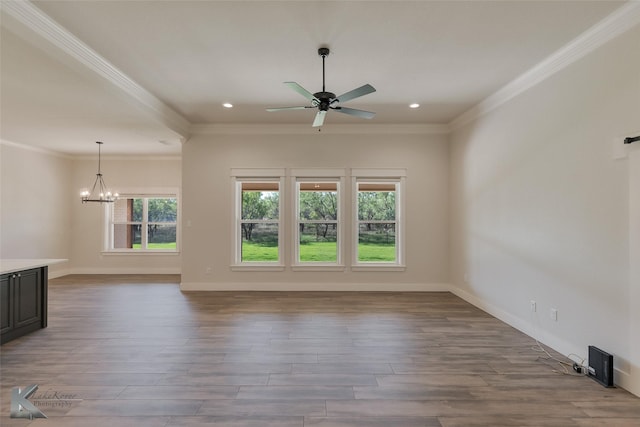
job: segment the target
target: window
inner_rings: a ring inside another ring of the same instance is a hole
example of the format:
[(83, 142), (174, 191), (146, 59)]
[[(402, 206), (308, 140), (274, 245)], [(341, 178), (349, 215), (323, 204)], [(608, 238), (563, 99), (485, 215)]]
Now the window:
[(178, 212), (178, 200), (176, 195), (168, 195), (148, 197), (144, 196), (123, 195), (108, 206), (108, 251), (123, 252), (177, 252), (178, 248), (177, 222)]
[[(406, 174), (405, 169), (351, 169), (351, 195), (345, 193), (347, 170), (338, 168), (247, 169), (231, 169), (232, 192), (233, 196), (232, 252), (231, 269), (236, 270), (271, 271), (289, 268), (293, 271), (344, 271), (345, 259), (350, 261), (352, 271), (375, 269), (394, 271), (404, 270), (403, 253), (403, 190)], [(345, 206), (351, 220), (345, 221)]]
[(354, 194), (354, 213), (353, 265), (364, 267), (403, 267), (403, 242), (402, 203), (401, 191), (404, 181), (404, 170), (387, 171), (367, 170), (368, 177), (353, 176)]
[(282, 224), (284, 177), (285, 169), (266, 169), (231, 169), (231, 176), (234, 196), (232, 234), (233, 241), (231, 267), (240, 270), (264, 270), (283, 269), (283, 229)]
[(239, 263), (278, 263), (280, 259), (280, 182), (261, 182), (241, 181), (237, 183), (239, 198), (237, 232), (238, 252), (236, 258)]
[(344, 255), (343, 223), (342, 210), (345, 169), (339, 168), (294, 168), (289, 170), (290, 185), (293, 190), (291, 215), (292, 220), (290, 226), (292, 241), (290, 258), (292, 262), (292, 270), (316, 270), (321, 271), (344, 270), (343, 253)]
[(297, 222), (296, 257), (297, 263), (327, 263), (336, 264), (339, 260), (339, 208), (338, 185), (337, 181), (323, 180), (302, 180), (297, 182)]
[(359, 182), (357, 203), (358, 211), (358, 227), (357, 262), (397, 262), (396, 243), (396, 183), (377, 183)]

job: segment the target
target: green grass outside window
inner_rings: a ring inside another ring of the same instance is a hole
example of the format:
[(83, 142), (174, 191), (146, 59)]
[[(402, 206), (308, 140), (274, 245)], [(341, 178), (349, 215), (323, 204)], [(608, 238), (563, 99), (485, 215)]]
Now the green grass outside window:
[[(147, 249), (176, 250), (177, 246), (176, 242), (164, 242), (162, 243), (148, 243), (147, 245)], [(135, 243), (131, 245), (133, 249), (141, 249), (141, 244), (139, 243)]]
[[(332, 263), (336, 262), (336, 242), (306, 242), (300, 246), (300, 259), (304, 262), (327, 262)], [(395, 248), (395, 244), (366, 244), (360, 243), (358, 249), (360, 262), (395, 262), (396, 258)], [(265, 244), (243, 241), (242, 244), (242, 260), (245, 262), (274, 262), (278, 260), (278, 247)]]

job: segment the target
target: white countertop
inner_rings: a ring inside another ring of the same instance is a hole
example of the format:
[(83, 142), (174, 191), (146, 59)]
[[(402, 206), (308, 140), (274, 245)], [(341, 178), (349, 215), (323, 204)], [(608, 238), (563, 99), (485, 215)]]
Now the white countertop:
[(60, 263), (68, 261), (67, 259), (0, 259), (0, 274), (11, 273), (17, 271), (27, 270), (32, 268), (36, 268)]

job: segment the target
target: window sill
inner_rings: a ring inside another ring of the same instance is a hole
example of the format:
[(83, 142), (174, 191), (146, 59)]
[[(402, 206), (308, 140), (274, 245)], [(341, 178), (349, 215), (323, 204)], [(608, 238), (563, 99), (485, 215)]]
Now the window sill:
[(311, 264), (309, 265), (305, 265), (299, 264), (301, 265), (295, 265), (291, 267), (291, 271), (318, 271), (316, 272), (325, 271), (334, 271), (341, 272), (345, 270), (345, 265), (325, 264), (319, 264), (315, 265)]
[(275, 265), (259, 264), (250, 265), (252, 264), (240, 264), (236, 265), (231, 265), (231, 271), (253, 271), (257, 272), (276, 271), (285, 271), (285, 266), (279, 264)]
[(351, 271), (357, 272), (372, 271), (406, 271), (406, 265), (400, 265), (378, 264), (371, 264), (369, 265), (361, 264), (351, 266)]
[(120, 251), (102, 251), (101, 254), (108, 256), (115, 256), (124, 255), (128, 256), (133, 255), (141, 255), (145, 256), (149, 255), (153, 256), (157, 255), (161, 255), (165, 256), (170, 255), (175, 256), (180, 255), (180, 251), (171, 251), (155, 250), (151, 251), (151, 250), (144, 251), (140, 250), (133, 251), (125, 250)]

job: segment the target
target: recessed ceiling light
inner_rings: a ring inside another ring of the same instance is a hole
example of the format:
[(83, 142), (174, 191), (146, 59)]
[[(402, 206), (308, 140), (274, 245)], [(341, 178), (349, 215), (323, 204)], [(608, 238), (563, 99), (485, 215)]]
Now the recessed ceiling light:
[(223, 103), (223, 105), (222, 103), (223, 107), (227, 108), (231, 108), (234, 106), (230, 103)]
[(408, 106), (413, 109), (420, 107), (420, 104), (416, 103), (413, 103)]

